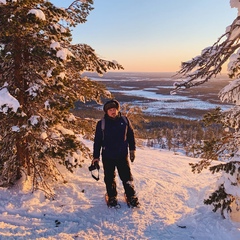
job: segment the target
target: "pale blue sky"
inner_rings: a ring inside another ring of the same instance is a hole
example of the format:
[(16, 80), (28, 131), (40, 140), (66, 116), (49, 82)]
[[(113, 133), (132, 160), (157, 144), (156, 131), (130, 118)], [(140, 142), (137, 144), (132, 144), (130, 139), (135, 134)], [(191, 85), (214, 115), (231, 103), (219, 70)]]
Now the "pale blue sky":
[[(93, 47), (98, 55), (102, 58), (109, 60), (115, 60), (124, 66), (125, 71), (157, 71), (162, 72), (175, 71), (179, 70), (182, 61), (186, 61), (200, 54), (202, 49), (211, 45), (225, 32), (226, 27), (230, 25), (237, 15), (237, 9), (230, 7), (229, 0), (94, 0), (94, 9), (90, 14), (86, 23), (80, 25), (73, 30), (73, 43), (86, 43)], [(59, 2), (59, 0), (51, 0), (58, 6), (67, 6), (74, 0), (67, 0)]]

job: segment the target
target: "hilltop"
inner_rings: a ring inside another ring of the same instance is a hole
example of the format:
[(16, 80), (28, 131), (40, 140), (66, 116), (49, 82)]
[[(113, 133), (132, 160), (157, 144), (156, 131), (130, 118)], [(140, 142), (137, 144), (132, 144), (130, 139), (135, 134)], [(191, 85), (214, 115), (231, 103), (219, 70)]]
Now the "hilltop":
[[(213, 176), (207, 169), (200, 175), (193, 174), (188, 162), (194, 162), (198, 160), (165, 150), (153, 149), (143, 147), (137, 149), (137, 156), (132, 168), (136, 188), (142, 207), (137, 210), (129, 209), (123, 201), (123, 189), (118, 179), (118, 192), (121, 209), (108, 209), (104, 201), (105, 187), (103, 181), (103, 171), (100, 169), (100, 181), (96, 181), (92, 178), (88, 169), (89, 162), (85, 162), (82, 167), (73, 174), (65, 173), (68, 181), (65, 185), (60, 184), (56, 186), (56, 199), (51, 201), (45, 198), (43, 192), (29, 193), (29, 182), (20, 183), (9, 190), (0, 188), (0, 207), (1, 211), (0, 220), (0, 239), (46, 239), (57, 240), (62, 239), (66, 240), (79, 239), (83, 240), (100, 239), (133, 239), (190, 240), (194, 239), (223, 240), (239, 240), (240, 225), (228, 219), (223, 219), (220, 213), (213, 213), (211, 206), (203, 205), (203, 199), (208, 196), (215, 184), (217, 176)], [(87, 142), (90, 148), (93, 143)]]

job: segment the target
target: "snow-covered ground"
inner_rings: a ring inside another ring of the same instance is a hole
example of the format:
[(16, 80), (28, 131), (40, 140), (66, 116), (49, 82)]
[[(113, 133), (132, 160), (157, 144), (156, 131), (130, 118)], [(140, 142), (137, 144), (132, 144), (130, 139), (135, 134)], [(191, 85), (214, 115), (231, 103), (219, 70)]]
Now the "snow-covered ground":
[[(201, 174), (193, 174), (188, 162), (194, 162), (198, 160), (164, 150), (144, 148), (137, 148), (137, 156), (135, 162), (131, 165), (136, 188), (141, 204), (141, 209), (129, 209), (123, 201), (123, 187), (118, 179), (118, 192), (121, 209), (108, 209), (104, 200), (105, 189), (102, 168), (100, 172), (100, 181), (96, 181), (92, 178), (88, 169), (89, 162), (84, 163), (83, 167), (73, 174), (67, 173), (68, 184), (56, 186), (56, 199), (52, 201), (45, 199), (43, 192), (28, 193), (28, 184), (15, 186), (10, 190), (0, 188), (0, 239), (54, 239), (59, 240), (82, 239), (86, 240), (97, 239), (127, 239), (188, 240), (240, 240), (240, 224), (221, 217), (220, 213), (213, 213), (210, 206), (203, 205), (203, 199), (207, 197), (213, 187), (217, 177), (206, 170)], [(93, 144), (89, 142), (89, 147)]]

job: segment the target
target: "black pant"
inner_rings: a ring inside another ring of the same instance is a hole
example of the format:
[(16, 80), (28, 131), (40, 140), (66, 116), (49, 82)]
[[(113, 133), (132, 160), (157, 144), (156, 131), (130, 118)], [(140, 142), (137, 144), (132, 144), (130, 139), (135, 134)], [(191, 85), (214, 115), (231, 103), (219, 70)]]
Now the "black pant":
[(126, 156), (125, 158), (117, 159), (102, 158), (103, 163), (104, 173), (104, 180), (106, 187), (107, 193), (109, 197), (115, 197), (117, 196), (116, 183), (115, 177), (116, 175), (115, 168), (117, 168), (119, 176), (121, 180), (122, 181), (126, 196), (129, 197), (135, 195), (135, 192), (133, 183), (133, 179), (130, 168), (128, 159)]

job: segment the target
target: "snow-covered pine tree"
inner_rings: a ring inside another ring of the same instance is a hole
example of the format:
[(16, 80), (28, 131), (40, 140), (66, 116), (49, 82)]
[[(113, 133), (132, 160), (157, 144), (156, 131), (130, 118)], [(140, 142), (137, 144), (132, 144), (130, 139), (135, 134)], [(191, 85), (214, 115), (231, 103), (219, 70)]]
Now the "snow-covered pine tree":
[[(225, 130), (225, 134), (220, 139), (216, 139), (205, 143), (205, 150), (206, 158), (195, 164), (191, 164), (194, 172), (201, 172), (203, 168), (209, 168), (212, 173), (221, 172), (221, 176), (217, 183), (217, 189), (205, 200), (205, 204), (210, 204), (214, 206), (214, 211), (220, 210), (224, 217), (231, 209), (231, 205), (233, 202), (240, 207), (240, 30), (239, 26), (240, 20), (240, 14), (239, 15), (226, 30), (226, 32), (211, 46), (203, 50), (200, 55), (187, 62), (183, 62), (180, 70), (178, 74), (183, 80), (175, 83), (175, 88), (174, 93), (183, 89), (189, 88), (203, 84), (212, 78), (217, 76), (222, 70), (223, 64), (229, 59), (228, 70), (229, 75), (233, 80), (219, 92), (219, 96), (221, 100), (233, 104), (232, 108), (226, 111), (222, 111), (218, 109), (211, 114), (205, 115), (205, 122), (216, 122), (221, 124)], [(230, 0), (231, 7), (236, 7), (240, 13), (240, 4), (239, 0)], [(221, 163), (211, 166), (213, 158), (210, 156), (217, 156)]]
[(119, 69), (123, 68), (118, 63), (100, 59), (92, 48), (85, 44), (71, 44), (72, 37), (71, 29), (77, 25), (85, 22), (88, 15), (92, 9), (93, 0), (76, 0), (67, 8), (59, 8), (46, 0), (0, 0), (0, 122), (0, 186), (8, 186), (15, 183), (17, 179), (24, 175), (32, 179), (32, 190), (43, 189), (49, 197), (53, 194), (51, 182), (63, 177), (57, 167), (58, 163), (62, 164), (70, 171), (81, 165), (82, 157), (89, 151), (80, 140), (77, 134), (86, 132), (83, 125), (83, 129), (76, 128), (76, 123), (78, 119), (71, 114), (70, 109), (74, 107), (74, 102), (78, 100), (83, 101), (94, 100), (101, 103), (101, 96), (109, 97), (109, 92), (101, 85), (81, 75), (83, 71), (93, 71), (100, 74), (112, 69)]

